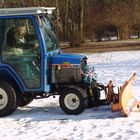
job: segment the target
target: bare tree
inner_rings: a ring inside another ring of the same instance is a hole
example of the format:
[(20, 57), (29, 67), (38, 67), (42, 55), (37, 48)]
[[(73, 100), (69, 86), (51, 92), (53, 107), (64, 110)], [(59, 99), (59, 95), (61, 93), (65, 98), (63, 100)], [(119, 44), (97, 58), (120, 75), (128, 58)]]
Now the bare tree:
[(83, 41), (83, 20), (84, 16), (83, 18), (84, 14), (84, 4), (83, 0), (80, 0), (80, 41)]
[(26, 4), (25, 0), (21, 0), (21, 7), (25, 7), (26, 5)]
[(6, 6), (6, 0), (1, 0), (0, 2), (0, 6), (3, 8), (7, 7)]

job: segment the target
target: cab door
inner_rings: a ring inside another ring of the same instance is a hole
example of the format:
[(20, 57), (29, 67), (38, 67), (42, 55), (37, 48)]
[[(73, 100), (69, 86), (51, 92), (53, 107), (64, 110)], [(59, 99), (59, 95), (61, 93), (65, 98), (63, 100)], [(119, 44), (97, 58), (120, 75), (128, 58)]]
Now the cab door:
[(40, 88), (41, 86), (41, 57), (40, 45), (35, 27), (32, 21), (32, 18), (16, 18), (18, 17), (14, 18), (0, 19), (0, 24), (2, 28), (3, 26), (3, 33), (2, 48), (2, 61), (14, 69), (24, 83), (26, 87), (26, 88), (33, 89)]

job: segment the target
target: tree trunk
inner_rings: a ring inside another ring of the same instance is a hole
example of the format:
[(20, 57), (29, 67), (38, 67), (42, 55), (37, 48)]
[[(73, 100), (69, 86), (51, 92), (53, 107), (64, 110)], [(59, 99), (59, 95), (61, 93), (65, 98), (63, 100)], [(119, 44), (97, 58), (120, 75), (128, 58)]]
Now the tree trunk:
[(21, 0), (21, 5), (20, 3), (21, 7), (25, 7), (26, 5), (26, 4), (25, 0)]
[(65, 0), (65, 13), (64, 26), (64, 36), (65, 40), (68, 40), (67, 36), (68, 38), (68, 29), (67, 31), (68, 27), (68, 9), (69, 3), (68, 5), (69, 1), (70, 0)]
[(38, 0), (36, 0), (36, 5), (39, 6), (40, 6), (40, 1)]
[(63, 36), (62, 35), (63, 31), (61, 23), (60, 15), (59, 10), (58, 0), (55, 0), (56, 10), (56, 18), (54, 24), (55, 22), (56, 29), (59, 36), (60, 41), (64, 40), (63, 39)]
[(80, 41), (83, 42), (83, 19), (84, 9), (84, 5), (83, 0), (80, 0)]
[(125, 25), (119, 27), (118, 30), (118, 39), (121, 40), (129, 39), (129, 25), (125, 24)]
[(2, 6), (0, 7), (5, 8), (6, 8), (6, 0), (2, 0), (4, 1), (1, 1)]

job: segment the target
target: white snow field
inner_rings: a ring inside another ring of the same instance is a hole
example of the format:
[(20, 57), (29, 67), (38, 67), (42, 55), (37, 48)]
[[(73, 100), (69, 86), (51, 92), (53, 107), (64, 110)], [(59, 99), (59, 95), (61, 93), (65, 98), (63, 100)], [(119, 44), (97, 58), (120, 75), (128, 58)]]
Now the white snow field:
[[(12, 115), (2, 118), (0, 118), (0, 140), (103, 140), (140, 140), (140, 113), (131, 113), (129, 117), (122, 117), (120, 112), (111, 112), (111, 106), (105, 106), (95, 107), (90, 109), (86, 109), (82, 114), (76, 115), (68, 115), (63, 112), (59, 106), (59, 98), (57, 95), (56, 98), (51, 97), (46, 99), (35, 100), (27, 106), (22, 108), (18, 108)], [(90, 54), (85, 54), (89, 57), (88, 61), (90, 64), (95, 66), (96, 72), (98, 76), (98, 81), (102, 83), (107, 84), (109, 80), (113, 80), (113, 82), (116, 88), (124, 83), (124, 81), (129, 79), (130, 76), (135, 72), (137, 73), (137, 77), (133, 85), (133, 92), (135, 97), (139, 99), (140, 95), (140, 51), (126, 51), (122, 52), (113, 52)]]

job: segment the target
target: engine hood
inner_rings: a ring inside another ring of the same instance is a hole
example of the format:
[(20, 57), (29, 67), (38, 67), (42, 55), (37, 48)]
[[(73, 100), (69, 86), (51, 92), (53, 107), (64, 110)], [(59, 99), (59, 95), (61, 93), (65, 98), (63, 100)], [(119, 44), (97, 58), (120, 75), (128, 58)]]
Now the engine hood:
[(85, 56), (84, 55), (72, 54), (59, 54), (52, 56), (52, 64), (72, 64), (77, 65), (75, 64), (79, 65), (81, 62), (81, 61)]

